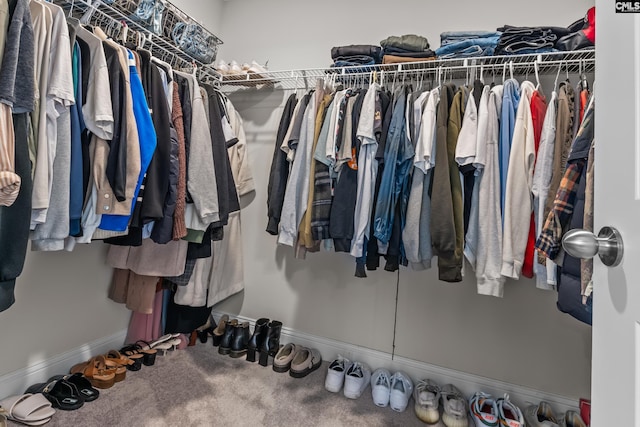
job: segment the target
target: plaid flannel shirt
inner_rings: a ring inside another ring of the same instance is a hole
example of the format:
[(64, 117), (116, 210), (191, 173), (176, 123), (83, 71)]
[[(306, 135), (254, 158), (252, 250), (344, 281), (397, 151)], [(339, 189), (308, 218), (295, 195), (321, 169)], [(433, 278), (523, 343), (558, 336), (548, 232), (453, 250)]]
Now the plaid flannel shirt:
[(574, 209), (579, 181), (586, 162), (585, 160), (581, 159), (570, 163), (566, 170), (555, 198), (552, 210), (549, 213), (542, 231), (536, 242), (536, 249), (549, 259), (555, 259), (560, 251), (563, 233), (566, 227), (570, 222)]
[(575, 207), (579, 182), (587, 163), (589, 150), (594, 138), (595, 100), (585, 114), (584, 119), (574, 140), (568, 160), (567, 166), (554, 200), (553, 206), (547, 217), (545, 224), (536, 242), (536, 249), (543, 255), (552, 260), (556, 258), (560, 252), (562, 238), (570, 223)]

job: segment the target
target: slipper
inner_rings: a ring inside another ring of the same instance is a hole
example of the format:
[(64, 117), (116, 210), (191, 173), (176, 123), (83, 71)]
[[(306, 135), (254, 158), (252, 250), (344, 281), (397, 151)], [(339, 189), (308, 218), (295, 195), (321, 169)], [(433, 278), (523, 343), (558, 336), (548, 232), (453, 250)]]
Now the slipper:
[(42, 393), (47, 400), (49, 400), (54, 408), (65, 410), (76, 410), (83, 406), (84, 401), (80, 396), (77, 387), (63, 379), (59, 379), (46, 383), (35, 384), (29, 387), (25, 393)]
[(91, 402), (95, 400), (99, 397), (99, 391), (91, 385), (91, 383), (84, 375), (80, 373), (75, 374), (67, 375), (58, 375), (53, 377), (49, 379), (49, 383), (50, 382), (58, 380), (63, 379), (76, 387), (82, 399), (86, 402)]
[(316, 349), (311, 349), (303, 347), (299, 347), (291, 363), (291, 366), (289, 372), (291, 377), (298, 378), (303, 378), (320, 367), (322, 363), (322, 358), (320, 352)]
[(50, 421), (51, 417), (55, 414), (55, 410), (53, 409), (51, 404), (41, 393), (36, 394), (25, 394), (10, 397), (0, 401), (0, 405), (4, 410), (7, 419), (31, 426), (38, 426), (43, 425)]

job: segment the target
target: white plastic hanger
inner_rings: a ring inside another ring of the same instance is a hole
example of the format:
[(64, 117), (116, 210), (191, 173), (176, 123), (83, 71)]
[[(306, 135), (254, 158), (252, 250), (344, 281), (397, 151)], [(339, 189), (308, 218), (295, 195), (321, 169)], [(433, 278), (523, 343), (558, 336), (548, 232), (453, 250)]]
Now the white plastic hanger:
[(554, 85), (554, 89), (555, 91), (558, 87), (558, 81), (562, 66), (562, 61), (559, 65), (557, 73), (555, 78)]

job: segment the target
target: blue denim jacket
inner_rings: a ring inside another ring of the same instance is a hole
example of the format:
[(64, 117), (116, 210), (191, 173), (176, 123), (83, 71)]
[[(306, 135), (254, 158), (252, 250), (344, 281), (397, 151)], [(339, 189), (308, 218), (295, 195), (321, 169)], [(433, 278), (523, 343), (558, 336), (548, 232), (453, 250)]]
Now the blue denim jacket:
[(499, 160), (501, 192), (501, 210), (504, 214), (506, 190), (506, 185), (511, 145), (516, 118), (516, 114), (520, 98), (520, 87), (518, 81), (514, 79), (508, 79), (504, 84), (501, 118), (500, 123)]
[[(395, 104), (389, 130), (384, 156), (384, 168), (375, 211), (374, 222), (374, 235), (381, 243), (385, 244), (389, 242), (395, 218), (395, 208), (399, 198), (401, 198), (403, 208), (400, 212), (406, 212), (409, 192), (408, 176), (415, 152), (412, 144), (407, 135), (405, 115), (407, 96), (403, 90)], [(404, 218), (401, 218), (401, 226), (403, 226)]]

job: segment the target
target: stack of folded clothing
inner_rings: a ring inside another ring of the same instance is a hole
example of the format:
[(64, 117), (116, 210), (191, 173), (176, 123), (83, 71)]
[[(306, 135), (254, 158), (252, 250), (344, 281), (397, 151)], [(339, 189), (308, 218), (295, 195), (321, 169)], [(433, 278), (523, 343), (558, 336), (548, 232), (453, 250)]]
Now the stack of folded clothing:
[(568, 27), (516, 27), (506, 25), (496, 30), (502, 32), (496, 51), (497, 55), (503, 55), (552, 52), (557, 50), (564, 51), (575, 50), (593, 47), (595, 42), (595, 7), (591, 7), (585, 17), (573, 23)]
[(377, 64), (381, 64), (382, 54), (382, 50), (380, 46), (366, 45), (349, 45), (347, 46), (333, 47), (331, 51), (331, 55), (334, 62), (331, 67), (365, 66)]
[(382, 64), (388, 64), (406, 62), (415, 62), (426, 61), (435, 59), (435, 53), (429, 48), (429, 44), (427, 39), (421, 36), (415, 35), (404, 35), (402, 36), (391, 36), (380, 42), (383, 49), (383, 57)]
[(502, 33), (496, 51), (496, 55), (506, 55), (536, 53), (544, 53), (554, 51), (554, 47), (557, 40), (565, 35), (569, 34), (569, 29), (562, 27), (517, 27), (506, 25), (497, 29)]
[(453, 32), (447, 32), (441, 33), (441, 46), (435, 52), (438, 58), (442, 59), (457, 58), (463, 58), (494, 55), (496, 48), (501, 37), (501, 32), (481, 31), (457, 31)]

